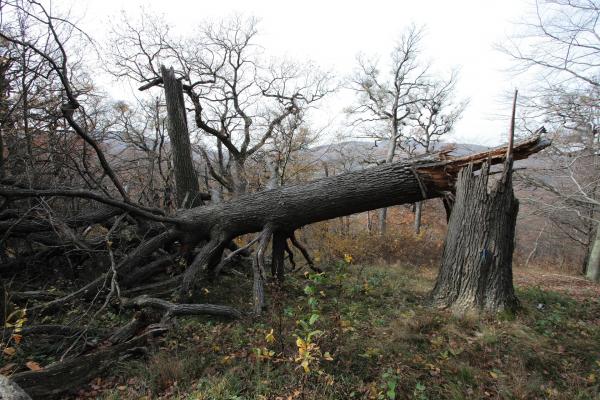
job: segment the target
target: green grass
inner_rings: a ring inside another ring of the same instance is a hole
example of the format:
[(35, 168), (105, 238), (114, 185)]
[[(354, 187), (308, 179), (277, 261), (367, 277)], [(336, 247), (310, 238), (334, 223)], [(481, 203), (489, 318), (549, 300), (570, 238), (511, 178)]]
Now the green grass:
[[(268, 292), (269, 309), (263, 318), (232, 322), (197, 318), (181, 319), (167, 337), (153, 349), (147, 360), (123, 363), (116, 374), (126, 385), (103, 392), (100, 398), (109, 399), (169, 398), (178, 399), (477, 399), (491, 398), (514, 399), (599, 399), (600, 363), (600, 299), (579, 302), (560, 294), (535, 288), (517, 288), (524, 309), (516, 315), (501, 315), (496, 318), (460, 317), (425, 306), (425, 298), (433, 283), (432, 272), (396, 267), (378, 267), (362, 268), (338, 265), (330, 268), (322, 281), (316, 284), (301, 275), (289, 276), (281, 291), (270, 285)], [(321, 355), (311, 365), (307, 374), (295, 359), (298, 354), (296, 335), (301, 331), (296, 321), (310, 318), (315, 309), (319, 316), (312, 329), (322, 331), (315, 339)], [(211, 289), (202, 301), (228, 303), (234, 298), (247, 310), (250, 306), (250, 283), (226, 277), (219, 288)], [(304, 289), (309, 283), (315, 286), (316, 308), (309, 306)], [(324, 352), (329, 352), (334, 360), (325, 361)], [(274, 341), (266, 340), (272, 328)]]

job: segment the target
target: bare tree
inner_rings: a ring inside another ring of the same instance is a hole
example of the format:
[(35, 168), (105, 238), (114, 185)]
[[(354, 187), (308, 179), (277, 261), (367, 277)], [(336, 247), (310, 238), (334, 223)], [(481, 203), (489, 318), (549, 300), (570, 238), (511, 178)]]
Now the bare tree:
[[(116, 49), (114, 57), (117, 68), (113, 72), (119, 76), (127, 76), (144, 83), (143, 90), (163, 82), (158, 70), (162, 64), (170, 64), (174, 67), (193, 110), (196, 128), (208, 137), (214, 139), (213, 146), (201, 148), (211, 176), (235, 196), (248, 191), (248, 178), (246, 174), (246, 161), (272, 139), (275, 132), (286, 120), (295, 118), (301, 112), (318, 101), (331, 91), (330, 76), (311, 65), (301, 65), (289, 62), (267, 63), (261, 58), (258, 46), (254, 43), (257, 32), (255, 19), (234, 18), (217, 24), (209, 24), (191, 38), (178, 40), (171, 38), (167, 26), (146, 15), (138, 28), (128, 23), (124, 29), (117, 29)], [(211, 156), (211, 148), (216, 148), (216, 157)]]
[(542, 167), (523, 176), (525, 180), (534, 187), (543, 189), (547, 195), (531, 200), (554, 225), (583, 247), (586, 255), (584, 262), (587, 276), (596, 281), (600, 279), (600, 262), (597, 255), (600, 251), (599, 231), (600, 179), (600, 36), (598, 25), (600, 18), (600, 4), (593, 0), (541, 0), (536, 2), (533, 17), (520, 25), (521, 33), (500, 48), (515, 60), (515, 68), (520, 72), (526, 70), (537, 79), (529, 97), (524, 98), (521, 107), (525, 112), (523, 117), (526, 127), (541, 122), (552, 127), (555, 134), (553, 147), (549, 153), (550, 160)]
[[(456, 122), (459, 120), (468, 102), (465, 100), (457, 102), (454, 98), (454, 92), (457, 79), (457, 74), (454, 70), (448, 79), (435, 81), (424, 87), (422, 98), (412, 107), (413, 111), (408, 117), (411, 124), (411, 128), (407, 136), (422, 148), (423, 153), (430, 154), (436, 147), (442, 137), (452, 131)], [(415, 203), (415, 220), (414, 225), (416, 234), (420, 234), (423, 202)]]
[[(424, 99), (423, 90), (427, 85), (427, 78), (428, 66), (422, 64), (419, 58), (419, 45), (422, 38), (422, 30), (412, 25), (404, 33), (390, 55), (390, 70), (386, 72), (381, 71), (378, 61), (359, 56), (357, 70), (351, 78), (349, 87), (358, 94), (357, 104), (348, 108), (347, 112), (351, 119), (351, 124), (363, 128), (366, 136), (385, 141), (387, 149), (385, 159), (381, 162), (388, 163), (393, 161), (399, 148), (407, 149), (410, 144), (407, 140), (406, 121), (413, 111), (413, 107), (420, 101)], [(387, 209), (382, 209), (379, 216), (380, 230), (382, 234), (386, 232)]]

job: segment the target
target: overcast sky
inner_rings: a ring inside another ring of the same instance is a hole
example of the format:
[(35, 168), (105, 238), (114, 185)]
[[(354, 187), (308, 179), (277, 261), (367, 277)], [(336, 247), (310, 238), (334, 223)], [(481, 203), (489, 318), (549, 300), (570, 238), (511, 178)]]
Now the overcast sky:
[[(112, 20), (123, 10), (129, 15), (136, 15), (142, 6), (149, 12), (160, 14), (181, 33), (190, 32), (203, 21), (223, 18), (235, 13), (260, 18), (258, 41), (268, 54), (302, 60), (310, 60), (342, 77), (350, 73), (356, 64), (356, 55), (360, 52), (377, 55), (384, 61), (405, 27), (412, 23), (426, 27), (423, 49), (424, 58), (431, 61), (435, 71), (448, 71), (454, 67), (460, 68), (460, 79), (457, 85), (458, 98), (470, 98), (470, 103), (452, 138), (457, 141), (489, 145), (497, 145), (506, 138), (508, 127), (507, 115), (510, 105), (505, 96), (524, 78), (514, 76), (507, 71), (511, 61), (508, 57), (494, 49), (494, 44), (502, 42), (515, 29), (514, 24), (531, 11), (531, 2), (527, 0), (457, 0), (333, 1), (329, 0), (277, 1), (238, 0), (202, 1), (166, 0), (153, 1), (131, 0), (91, 0), (73, 3), (72, 12), (77, 15), (84, 15), (80, 25), (95, 38), (102, 40)], [(333, 119), (330, 131), (343, 130), (343, 109), (351, 100), (348, 93), (342, 92), (324, 104), (325, 113), (315, 118), (319, 125)]]

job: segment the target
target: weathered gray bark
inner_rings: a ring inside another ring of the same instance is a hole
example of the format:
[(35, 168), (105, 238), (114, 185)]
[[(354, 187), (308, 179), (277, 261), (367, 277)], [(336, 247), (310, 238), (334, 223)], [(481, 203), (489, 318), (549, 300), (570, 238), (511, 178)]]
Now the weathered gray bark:
[(380, 235), (385, 235), (387, 231), (387, 208), (381, 208), (378, 213), (379, 231)]
[(264, 255), (273, 231), (270, 225), (267, 225), (260, 235), (259, 240), (258, 248), (254, 255), (252, 264), (253, 274), (253, 298), (254, 312), (256, 315), (260, 315), (265, 305), (264, 286), (264, 282), (266, 277), (264, 265), (265, 259)]
[(419, 202), (415, 204), (415, 215), (414, 226), (415, 234), (420, 235), (422, 214), (423, 202)]
[(175, 76), (173, 69), (162, 66), (161, 70), (164, 87), (168, 116), (168, 132), (171, 144), (175, 176), (177, 206), (185, 208), (195, 207), (202, 204), (198, 180), (193, 164), (190, 141), (184, 102), (182, 84)]
[(504, 310), (513, 311), (517, 308), (519, 303), (514, 292), (512, 277), (512, 258), (514, 247), (514, 236), (516, 219), (518, 211), (518, 203), (513, 193), (510, 167), (497, 182), (491, 184), (492, 188), (488, 191), (489, 165), (485, 163), (478, 175), (474, 174), (474, 169), (471, 164), (459, 173), (456, 189), (456, 198), (450, 218), (443, 254), (442, 264), (436, 284), (431, 294), (431, 299), (434, 305), (462, 313), (472, 311), (493, 313)]
[[(398, 121), (396, 117), (393, 117), (390, 126), (390, 138), (388, 142), (388, 146), (387, 151), (385, 162), (389, 164), (393, 162), (395, 156), (398, 138)], [(379, 232), (381, 235), (385, 235), (387, 231), (387, 208), (383, 208), (379, 210)]]
[(591, 280), (595, 282), (600, 282), (600, 223), (596, 228), (595, 238), (592, 244), (587, 263), (586, 268), (586, 277)]
[(172, 303), (163, 299), (153, 298), (146, 296), (140, 296), (133, 299), (127, 299), (123, 301), (123, 306), (128, 307), (151, 308), (160, 310), (166, 313), (163, 318), (194, 315), (207, 315), (220, 316), (232, 318), (241, 318), (241, 313), (237, 310), (228, 306), (209, 304), (182, 304)]

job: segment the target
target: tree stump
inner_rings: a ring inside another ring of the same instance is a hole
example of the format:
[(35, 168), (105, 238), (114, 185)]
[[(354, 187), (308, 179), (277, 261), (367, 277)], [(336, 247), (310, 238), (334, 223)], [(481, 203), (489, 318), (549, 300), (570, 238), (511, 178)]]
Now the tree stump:
[(519, 304), (514, 292), (512, 274), (512, 260), (516, 219), (518, 212), (518, 201), (514, 196), (512, 185), (511, 162), (507, 162), (504, 167), (503, 175), (499, 180), (490, 184), (491, 188), (488, 191), (489, 163), (484, 163), (479, 174), (474, 174), (473, 164), (466, 167), (459, 173), (456, 189), (456, 196), (450, 217), (447, 236), (444, 247), (442, 263), (436, 284), (431, 294), (432, 305), (462, 313), (475, 311), (479, 312), (496, 313), (502, 311), (515, 311)]

